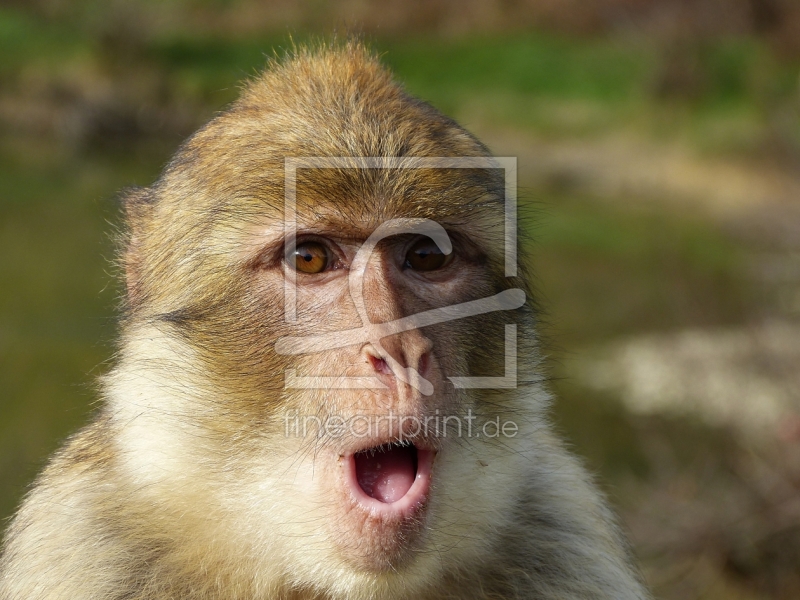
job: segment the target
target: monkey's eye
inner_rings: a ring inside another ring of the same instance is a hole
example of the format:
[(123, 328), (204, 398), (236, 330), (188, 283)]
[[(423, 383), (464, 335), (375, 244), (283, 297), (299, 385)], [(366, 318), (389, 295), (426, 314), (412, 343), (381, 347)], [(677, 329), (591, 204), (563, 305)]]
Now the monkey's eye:
[(444, 254), (431, 238), (424, 237), (416, 241), (408, 251), (405, 257), (404, 267), (419, 271), (432, 271), (443, 268), (451, 262), (453, 255), (452, 251), (449, 255)]
[(317, 242), (305, 242), (296, 246), (294, 253), (294, 267), (297, 271), (309, 274), (316, 274), (325, 270), (330, 262), (328, 249), (322, 244)]

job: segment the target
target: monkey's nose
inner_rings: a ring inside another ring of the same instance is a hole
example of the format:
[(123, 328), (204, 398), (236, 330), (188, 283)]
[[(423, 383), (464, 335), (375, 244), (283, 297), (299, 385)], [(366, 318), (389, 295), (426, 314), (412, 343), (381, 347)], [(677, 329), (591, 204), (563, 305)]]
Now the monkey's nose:
[(416, 343), (412, 347), (408, 347), (401, 342), (393, 342), (385, 337), (377, 346), (371, 343), (366, 344), (362, 349), (362, 353), (378, 374), (393, 374), (393, 365), (405, 369), (414, 369), (421, 377), (426, 377), (430, 368), (432, 344), (427, 338), (421, 338), (425, 343)]
[(399, 336), (392, 336), (399, 339), (385, 338), (376, 344), (368, 343), (362, 349), (362, 353), (380, 378), (394, 377), (430, 396), (433, 390), (432, 384), (426, 379), (431, 369), (432, 355), (432, 342), (420, 334), (417, 340), (401, 340)]

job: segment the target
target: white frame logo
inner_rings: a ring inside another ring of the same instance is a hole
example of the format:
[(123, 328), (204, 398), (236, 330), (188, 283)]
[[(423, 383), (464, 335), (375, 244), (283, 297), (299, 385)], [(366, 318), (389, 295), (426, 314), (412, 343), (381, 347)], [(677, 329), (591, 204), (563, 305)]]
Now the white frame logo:
[[(283, 337), (276, 342), (275, 349), (279, 355), (296, 355), (318, 352), (368, 342), (381, 351), (381, 339), (404, 331), (501, 310), (513, 310), (525, 305), (525, 290), (513, 288), (485, 298), (422, 312), (386, 323), (374, 324), (369, 321), (362, 293), (362, 283), (368, 260), (377, 243), (389, 236), (405, 233), (414, 233), (429, 236), (446, 255), (452, 251), (452, 244), (444, 228), (430, 219), (390, 219), (378, 227), (358, 250), (351, 266), (348, 280), (350, 293), (362, 322), (361, 327), (318, 335), (299, 337), (291, 336)], [(293, 250), (297, 234), (297, 170), (302, 168), (427, 169), (504, 169), (504, 275), (513, 278), (517, 273), (517, 248), (516, 157), (285, 157), (285, 204), (284, 227), (287, 257)], [(505, 324), (505, 372), (503, 376), (489, 377), (447, 377), (456, 388), (515, 388), (517, 384), (517, 333), (515, 324)], [(386, 387), (377, 377), (308, 377), (298, 376), (295, 369), (286, 369), (284, 388), (317, 389), (381, 389)], [(395, 376), (427, 395), (433, 394), (433, 385), (413, 369), (403, 367), (383, 351)], [(297, 322), (296, 293), (296, 272), (287, 267), (284, 299), (286, 323)]]

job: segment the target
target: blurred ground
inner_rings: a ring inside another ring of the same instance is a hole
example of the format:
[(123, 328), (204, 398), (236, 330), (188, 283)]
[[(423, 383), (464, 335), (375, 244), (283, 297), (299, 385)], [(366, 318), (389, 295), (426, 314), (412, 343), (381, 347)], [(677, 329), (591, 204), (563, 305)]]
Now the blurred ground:
[(184, 137), (236, 96), (237, 83), (265, 64), (264, 56), (322, 31), (361, 29), (411, 91), (432, 102), (483, 138), (497, 154), (519, 156), (524, 238), (538, 275), (545, 345), (550, 355), (558, 425), (601, 479), (620, 513), (650, 584), (663, 599), (789, 599), (800, 597), (800, 7), (794, 0), (630, 0), (474, 2), (257, 2), (248, 0), (92, 1), (0, 1), (0, 515), (10, 515), (25, 487), (65, 436), (87, 420), (95, 400), (94, 382), (112, 360), (117, 283), (111, 266), (113, 225), (118, 219), (114, 193), (125, 185), (149, 183)]

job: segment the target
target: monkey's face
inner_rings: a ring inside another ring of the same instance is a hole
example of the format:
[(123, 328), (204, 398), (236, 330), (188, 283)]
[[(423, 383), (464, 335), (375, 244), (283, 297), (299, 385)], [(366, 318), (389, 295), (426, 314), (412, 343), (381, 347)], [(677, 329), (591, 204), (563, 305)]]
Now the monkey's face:
[[(458, 535), (445, 506), (454, 474), (467, 463), (473, 468), (479, 459), (469, 450), (477, 416), (489, 417), (479, 398), (456, 388), (448, 376), (503, 375), (503, 315), (459, 315), (458, 307), (499, 293), (507, 286), (493, 268), (503, 242), (492, 237), (503, 217), (494, 201), (477, 208), (462, 197), (451, 198), (449, 215), (444, 206), (459, 172), (441, 175), (438, 222), (404, 202), (378, 201), (368, 188), (360, 198), (344, 197), (353, 185), (326, 183), (327, 199), (315, 194), (312, 174), (307, 199), (301, 184), (296, 221), (288, 232), (283, 221), (273, 221), (256, 228), (247, 245), (253, 249), (249, 321), (255, 329), (260, 321), (257, 298), (277, 300), (283, 306), (282, 319), (267, 335), (265, 365), (281, 364), (282, 403), (272, 417), (279, 423), (285, 456), (281, 465), (291, 475), (292, 491), (286, 497), (300, 513), (285, 517), (288, 522), (311, 524), (304, 550), (328, 548), (345, 563), (370, 572), (402, 569), (421, 554), (436, 552), (430, 532), (449, 527), (451, 535)], [(382, 180), (395, 182), (403, 174), (385, 174)], [(486, 510), (475, 497), (476, 512)]]

